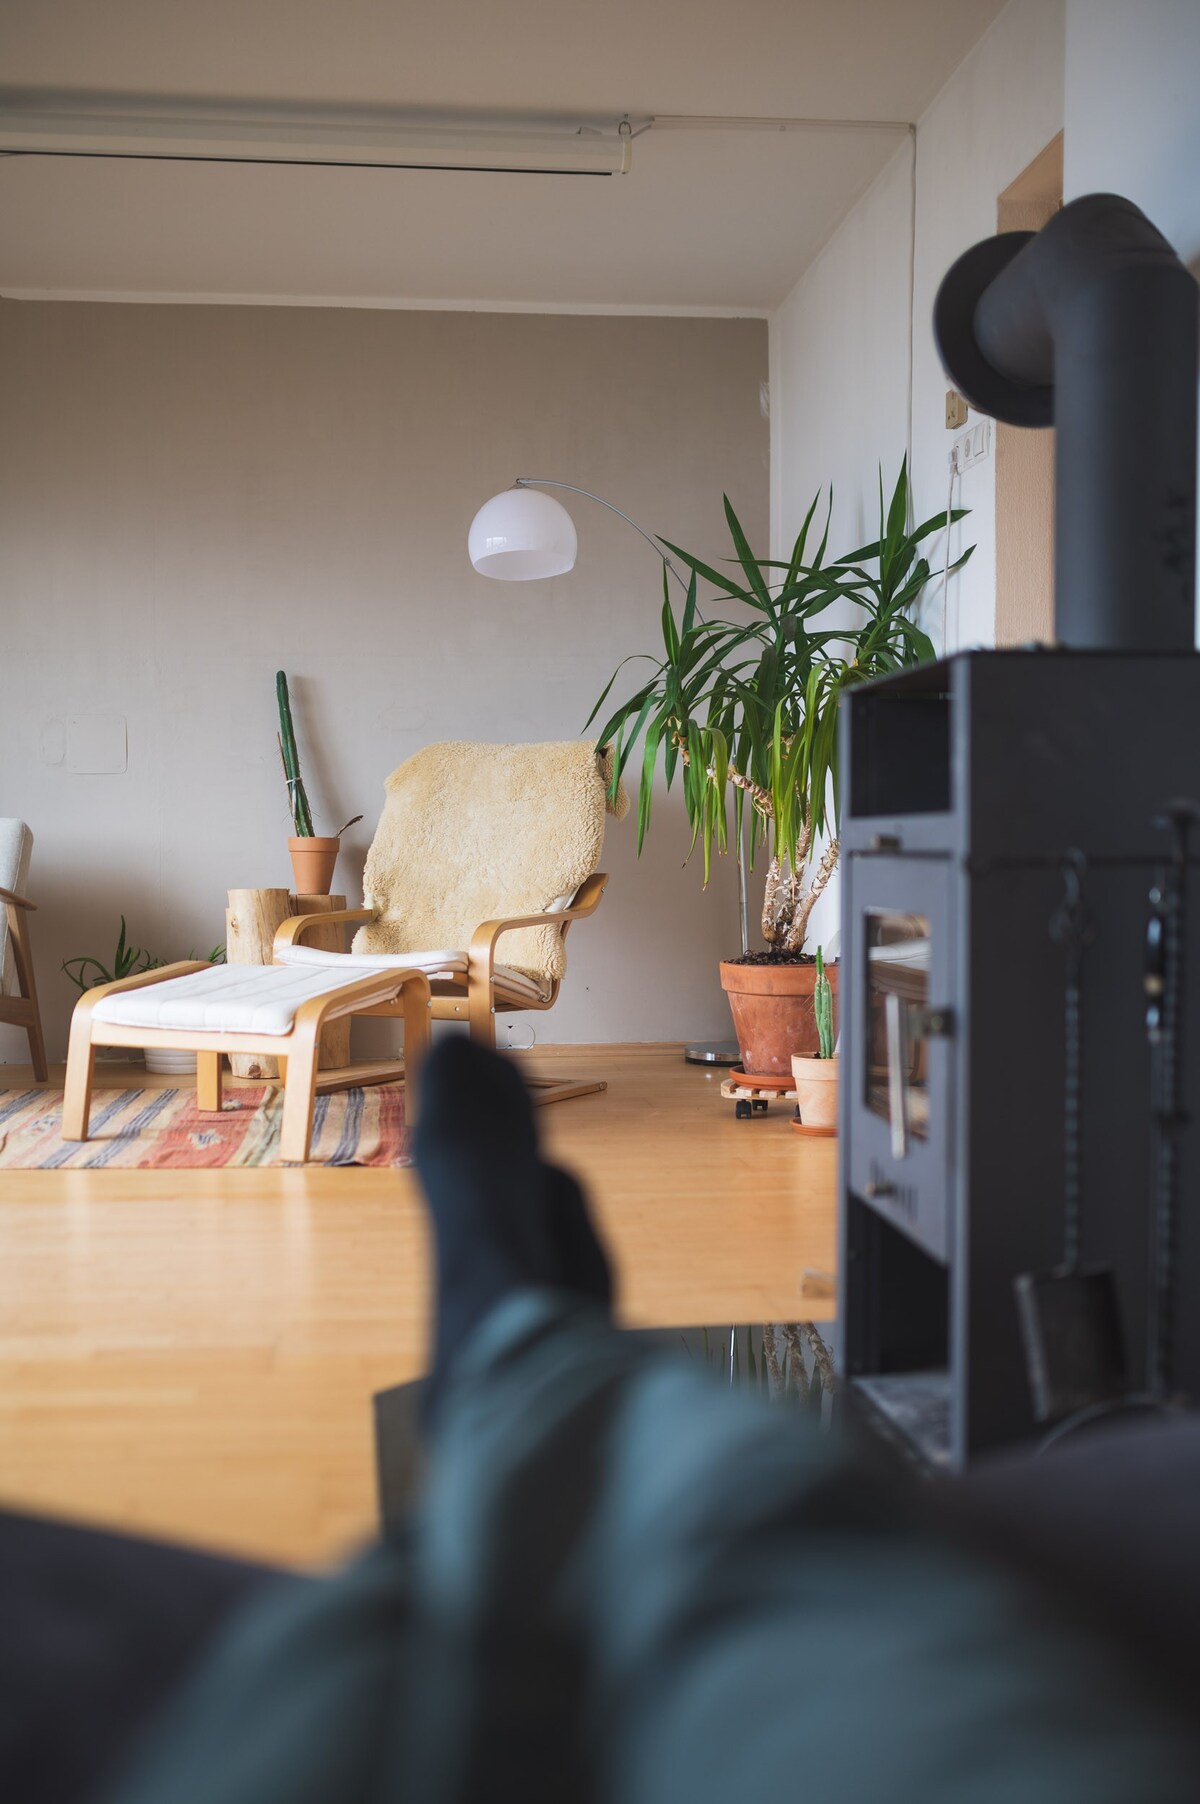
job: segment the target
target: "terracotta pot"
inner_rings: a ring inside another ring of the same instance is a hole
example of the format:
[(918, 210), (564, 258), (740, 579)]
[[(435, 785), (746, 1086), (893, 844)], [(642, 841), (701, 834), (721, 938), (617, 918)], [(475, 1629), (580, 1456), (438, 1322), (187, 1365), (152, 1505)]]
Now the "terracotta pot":
[(288, 842), (297, 894), (328, 895), (331, 889), (340, 843), (337, 837), (316, 836), (312, 837), (291, 837)]
[[(744, 1070), (750, 1075), (788, 1076), (793, 1055), (815, 1054), (820, 1046), (813, 1005), (813, 992), (816, 974), (815, 962), (798, 965), (750, 965), (722, 962), (720, 966), (721, 983), (728, 996)], [(825, 967), (834, 996), (834, 1029), (836, 1037), (838, 966)]]
[(811, 1054), (792, 1057), (791, 1063), (801, 1126), (809, 1132), (833, 1135), (837, 1133), (839, 1058), (822, 1059)]

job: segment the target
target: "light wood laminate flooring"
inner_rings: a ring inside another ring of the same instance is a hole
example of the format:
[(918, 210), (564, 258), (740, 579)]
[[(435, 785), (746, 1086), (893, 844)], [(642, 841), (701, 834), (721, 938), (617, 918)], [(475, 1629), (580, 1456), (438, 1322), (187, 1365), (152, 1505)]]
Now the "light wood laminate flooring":
[[(423, 1364), (429, 1291), (425, 1218), (412, 1172), (309, 1167), (196, 1172), (0, 1172), (0, 1504), (61, 1514), (265, 1559), (317, 1565), (367, 1539), (375, 1525), (371, 1392), (418, 1374)], [(541, 1048), (530, 1069), (606, 1077), (608, 1092), (544, 1108), (539, 1117), (549, 1151), (584, 1179), (619, 1274), (621, 1318), (637, 1326), (832, 1318), (836, 1143), (792, 1134), (786, 1104), (743, 1122), (719, 1096), (720, 1074), (685, 1064), (678, 1047)], [(102, 1085), (177, 1083), (109, 1067)], [(0, 1067), (0, 1087), (28, 1083), (28, 1072)]]

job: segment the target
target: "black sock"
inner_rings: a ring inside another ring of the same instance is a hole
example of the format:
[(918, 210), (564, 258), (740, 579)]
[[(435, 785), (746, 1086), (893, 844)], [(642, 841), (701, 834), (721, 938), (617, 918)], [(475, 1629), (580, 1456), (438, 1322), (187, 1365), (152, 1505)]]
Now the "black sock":
[(612, 1275), (607, 1256), (593, 1226), (582, 1190), (574, 1178), (560, 1168), (547, 1166), (545, 1187), (547, 1232), (554, 1246), (558, 1286), (582, 1294), (606, 1308), (611, 1308), (613, 1293)]
[(442, 1042), (428, 1059), (423, 1075), (422, 1109), (415, 1136), (415, 1164), (429, 1204), (436, 1252), (435, 1319), (431, 1365), (423, 1411), (429, 1421), (458, 1353), (482, 1319), (509, 1291), (530, 1285), (569, 1288), (607, 1306), (612, 1292), (608, 1263), (591, 1226), (581, 1190), (572, 1177), (540, 1160), (530, 1096), (512, 1063), (456, 1035)]

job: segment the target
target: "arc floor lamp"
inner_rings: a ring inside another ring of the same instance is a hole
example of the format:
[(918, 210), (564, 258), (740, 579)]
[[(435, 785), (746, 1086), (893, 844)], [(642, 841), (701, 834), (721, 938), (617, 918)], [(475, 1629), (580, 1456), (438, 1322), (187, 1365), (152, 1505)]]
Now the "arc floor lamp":
[[(500, 580), (517, 581), (536, 580), (567, 574), (575, 565), (578, 539), (573, 521), (565, 506), (542, 490), (553, 487), (586, 497), (615, 513), (644, 538), (685, 593), (688, 583), (654, 538), (618, 506), (591, 491), (559, 480), (518, 477), (512, 487), (492, 497), (477, 511), (468, 533), (468, 549), (471, 563), (478, 573)], [(741, 1059), (736, 1041), (689, 1044), (685, 1056), (693, 1063), (732, 1065)], [(749, 951), (748, 909), (743, 839), (736, 858), (742, 952)]]

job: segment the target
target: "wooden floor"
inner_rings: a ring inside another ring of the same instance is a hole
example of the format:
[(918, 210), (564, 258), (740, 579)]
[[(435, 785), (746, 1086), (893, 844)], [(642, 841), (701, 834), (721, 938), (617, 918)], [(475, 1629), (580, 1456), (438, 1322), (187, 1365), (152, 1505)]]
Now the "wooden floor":
[[(0, 1173), (0, 1502), (124, 1526), (262, 1558), (312, 1564), (338, 1555), (371, 1534), (375, 1521), (370, 1393), (420, 1372), (426, 1335), (427, 1237), (416, 1183), (409, 1171), (298, 1168), (194, 1172)], [(675, 1048), (604, 1048), (531, 1054), (529, 1069), (606, 1077), (608, 1093), (550, 1106), (539, 1114), (549, 1149), (585, 1179), (618, 1269), (623, 1319), (649, 1325), (831, 1318), (836, 1143), (793, 1135), (784, 1104), (746, 1123), (719, 1097), (719, 1074), (686, 1065)], [(30, 1081), (21, 1067), (2, 1067), (0, 1088)], [(128, 1081), (169, 1084), (138, 1071)]]

